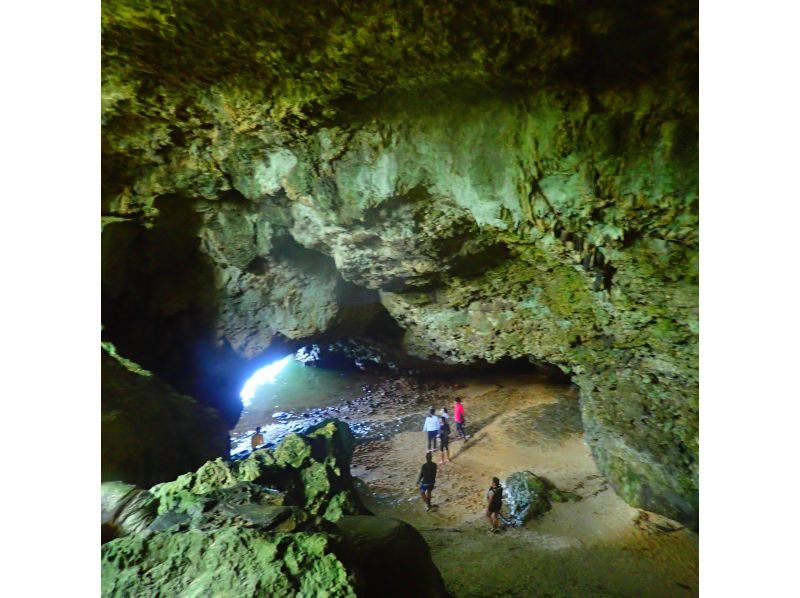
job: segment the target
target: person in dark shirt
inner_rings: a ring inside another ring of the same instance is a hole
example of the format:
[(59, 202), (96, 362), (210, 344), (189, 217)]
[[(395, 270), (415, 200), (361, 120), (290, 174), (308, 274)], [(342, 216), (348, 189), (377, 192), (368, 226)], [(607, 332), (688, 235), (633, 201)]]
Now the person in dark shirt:
[(437, 466), (432, 460), (432, 452), (426, 453), (426, 463), (423, 464), (417, 481), (422, 498), (426, 505), (426, 511), (430, 511), (431, 507), (431, 496), (435, 483), (437, 470)]
[(445, 464), (445, 454), (447, 462), (450, 462), (449, 447), (449, 442), (450, 428), (446, 418), (441, 415), (440, 420), (439, 436), (441, 455), (439, 464)]
[(498, 478), (494, 477), (492, 480), (492, 484), (487, 493), (487, 499), (488, 501), (486, 515), (490, 522), (491, 526), (490, 531), (495, 532), (499, 531), (498, 524), (499, 526), (498, 518), (502, 505), (503, 489)]

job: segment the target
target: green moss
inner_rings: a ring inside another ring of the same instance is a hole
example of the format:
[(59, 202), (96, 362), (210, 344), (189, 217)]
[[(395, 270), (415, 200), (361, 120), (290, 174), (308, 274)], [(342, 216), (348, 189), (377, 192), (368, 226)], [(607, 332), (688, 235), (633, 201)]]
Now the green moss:
[(238, 463), (237, 472), (237, 479), (245, 482), (256, 481), (260, 479), (265, 473), (270, 471), (274, 468), (279, 467), (271, 451), (264, 450), (259, 450), (253, 452), (246, 458)]
[(551, 312), (557, 316), (571, 318), (589, 309), (592, 301), (588, 288), (588, 284), (585, 275), (576, 271), (561, 268), (552, 272), (542, 290), (542, 299)]
[(220, 458), (213, 461), (207, 462), (196, 471), (194, 479), (194, 484), (191, 491), (197, 494), (203, 494), (217, 489), (229, 487), (235, 485), (239, 480), (230, 463), (224, 462)]
[(280, 596), (316, 596), (321, 589), (330, 597), (355, 596), (354, 583), (343, 563), (331, 552), (329, 538), (322, 534), (304, 533), (266, 535), (253, 530), (235, 527), (228, 527), (208, 532), (192, 530), (181, 533), (162, 532), (149, 537), (133, 536), (110, 541), (102, 547), (101, 590), (103, 596), (162, 595), (200, 595), (223, 596), (259, 595)]
[(275, 451), (275, 459), (278, 465), (283, 467), (288, 466), (298, 469), (302, 468), (306, 462), (311, 456), (311, 448), (301, 436), (296, 434), (288, 434)]
[(153, 486), (150, 491), (158, 500), (158, 514), (174, 511), (194, 515), (200, 512), (208, 502), (216, 496), (222, 497), (225, 490), (234, 491), (238, 488), (249, 495), (259, 487), (258, 495), (263, 494), (269, 489), (277, 489), (287, 494), (286, 499), (276, 490), (269, 504), (299, 504), (310, 513), (334, 520), (342, 515), (358, 513), (362, 510), (354, 497), (349, 469), (354, 446), (354, 439), (347, 425), (337, 420), (328, 420), (309, 428), (302, 434), (288, 434), (274, 452), (264, 449), (256, 451), (243, 460), (235, 462), (226, 462), (219, 459), (205, 463), (196, 471), (181, 476), (174, 481)]
[(320, 503), (327, 495), (331, 488), (331, 485), (328, 476), (327, 467), (322, 463), (315, 463), (302, 469), (301, 474), (306, 504), (312, 512), (316, 512)]
[[(341, 541), (327, 522), (364, 511), (357, 500), (348, 471), (354, 440), (346, 425), (331, 419), (283, 441), (274, 455), (268, 450), (256, 451), (243, 461), (231, 463), (219, 460), (208, 462), (196, 471), (142, 493), (131, 486), (111, 485), (104, 489), (104, 501), (110, 509), (132, 490), (143, 495), (142, 506), (126, 524), (134, 534), (110, 541), (102, 547), (102, 592), (104, 596), (157, 595), (248, 595), (355, 596), (355, 578), (337, 555)], [(289, 485), (293, 492), (295, 482), (300, 490), (297, 496), (287, 496), (259, 484)], [(301, 506), (285, 506), (283, 502), (300, 496)], [(275, 457), (280, 454), (299, 467)], [(148, 525), (147, 533), (139, 533)]]

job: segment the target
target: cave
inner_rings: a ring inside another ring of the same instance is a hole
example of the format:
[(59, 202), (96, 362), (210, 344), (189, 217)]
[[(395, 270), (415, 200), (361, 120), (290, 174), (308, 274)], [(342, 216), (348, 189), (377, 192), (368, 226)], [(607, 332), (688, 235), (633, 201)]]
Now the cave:
[[(504, 595), (659, 595), (666, 586), (695, 592), (699, 522), (697, 3), (688, 2), (361, 2), (224, 3), (105, 0), (102, 7), (102, 371), (103, 595), (183, 594), (194, 588), (209, 595), (481, 595), (491, 583)], [(425, 497), (391, 488), (426, 459), (422, 429), (430, 408), (438, 426), (452, 426), (452, 455), (440, 449), (437, 510)], [(508, 503), (498, 537), (475, 536), (491, 467), (501, 472)], [(651, 570), (631, 559), (627, 542), (644, 534), (657, 550), (677, 551), (675, 570)], [(541, 570), (541, 577), (483, 575), (480, 556), (494, 540), (511, 554), (511, 571)], [(232, 564), (235, 543), (266, 557), (260, 566)], [(466, 588), (447, 559), (471, 568), (475, 588)], [(599, 572), (606, 561), (619, 563), (620, 577)], [(136, 577), (140, 567), (161, 567), (159, 576)], [(408, 566), (421, 574), (394, 588)], [(466, 421), (455, 420), (454, 405), (463, 405)], [(443, 537), (463, 533), (458, 549)], [(457, 509), (476, 511), (473, 518), (458, 519)], [(208, 553), (206, 565), (186, 555)]]

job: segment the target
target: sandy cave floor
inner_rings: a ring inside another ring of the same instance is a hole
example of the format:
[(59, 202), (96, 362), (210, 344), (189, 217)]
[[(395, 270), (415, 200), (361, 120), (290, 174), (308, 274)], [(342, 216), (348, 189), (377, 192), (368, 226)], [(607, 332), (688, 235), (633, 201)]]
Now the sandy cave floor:
[[(549, 383), (542, 377), (527, 375), (467, 382), (466, 387), (441, 394), (441, 406), (452, 406), (452, 396), (464, 397), (469, 442), (450, 441), (452, 462), (440, 466), (433, 501), (437, 508), (427, 513), (414, 483), (425, 457), (426, 439), (422, 431), (401, 431), (388, 438), (357, 445), (351, 473), (363, 482), (358, 484), (367, 506), (377, 514), (397, 517), (415, 526), (425, 537), (449, 591), (456, 597), (479, 596), (689, 596), (698, 594), (698, 535), (666, 519), (630, 507), (617, 496), (599, 473), (583, 440), (576, 390)], [(555, 503), (552, 510), (521, 528), (509, 528), (498, 534), (490, 534), (485, 516), (485, 493), (493, 476), (503, 478), (525, 469), (549, 479), (561, 489), (578, 493), (583, 499), (573, 503)], [(419, 430), (425, 415), (420, 413)]]

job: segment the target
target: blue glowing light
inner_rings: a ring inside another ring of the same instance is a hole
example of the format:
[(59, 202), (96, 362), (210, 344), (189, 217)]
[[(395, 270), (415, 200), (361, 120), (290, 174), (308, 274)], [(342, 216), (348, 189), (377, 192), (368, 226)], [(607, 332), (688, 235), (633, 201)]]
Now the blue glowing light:
[(244, 406), (248, 405), (255, 395), (256, 390), (262, 385), (274, 383), (279, 373), (289, 362), (295, 356), (289, 355), (282, 359), (272, 363), (256, 371), (245, 384), (240, 394)]

